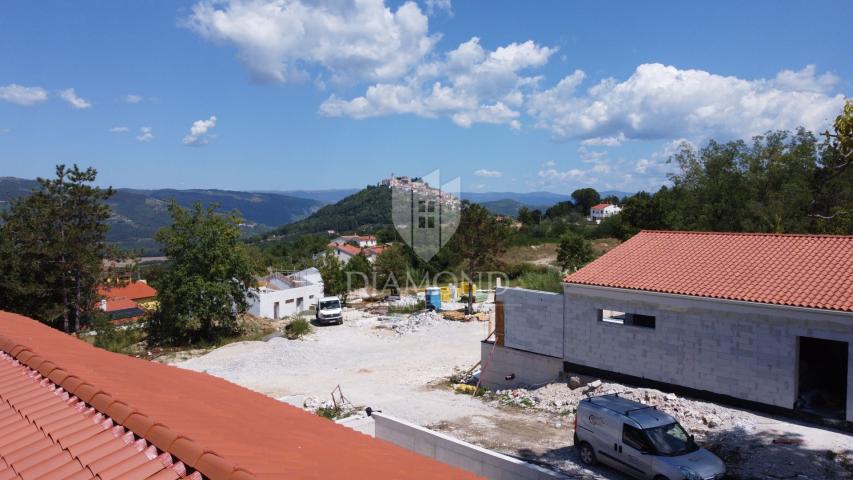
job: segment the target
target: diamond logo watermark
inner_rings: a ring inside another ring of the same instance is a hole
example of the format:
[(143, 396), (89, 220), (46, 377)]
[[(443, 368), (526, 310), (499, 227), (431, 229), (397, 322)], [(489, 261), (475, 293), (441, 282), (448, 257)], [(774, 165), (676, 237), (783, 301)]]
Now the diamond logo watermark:
[(456, 231), (461, 217), (460, 181), (458, 177), (442, 185), (438, 169), (421, 178), (393, 177), (389, 179), (392, 197), (392, 220), (397, 231), (403, 239), (422, 260), (429, 261), (446, 244)]

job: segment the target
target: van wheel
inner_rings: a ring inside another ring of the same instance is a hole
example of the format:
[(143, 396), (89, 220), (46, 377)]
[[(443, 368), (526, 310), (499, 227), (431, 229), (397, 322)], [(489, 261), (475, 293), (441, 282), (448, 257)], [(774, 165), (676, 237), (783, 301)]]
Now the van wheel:
[(595, 453), (591, 445), (586, 442), (582, 442), (579, 446), (579, 456), (583, 464), (591, 466), (597, 464)]

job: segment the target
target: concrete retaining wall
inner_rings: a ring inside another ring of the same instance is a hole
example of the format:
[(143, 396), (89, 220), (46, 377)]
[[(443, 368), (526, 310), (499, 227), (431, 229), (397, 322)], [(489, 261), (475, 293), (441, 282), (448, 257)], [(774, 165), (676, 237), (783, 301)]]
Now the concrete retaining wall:
[[(490, 389), (503, 389), (539, 385), (553, 381), (559, 376), (563, 369), (563, 359), (542, 355), (506, 347), (495, 346), (493, 342), (481, 342), (481, 385)], [(506, 380), (512, 374), (514, 378)]]
[(497, 480), (524, 479), (547, 480), (561, 479), (566, 477), (546, 469), (488, 450), (381, 413), (372, 413), (376, 438), (382, 439), (414, 452), (463, 469), (486, 478)]
[(513, 288), (500, 289), (496, 294), (496, 300), (504, 301), (505, 346), (513, 348), (555, 357), (562, 357), (564, 352), (563, 337), (563, 310), (564, 306), (563, 295), (559, 294), (532, 290)]
[[(853, 315), (734, 302), (724, 302), (695, 298), (657, 295), (591, 287), (567, 285), (565, 291), (565, 360), (591, 367), (712, 392), (792, 410), (796, 400), (798, 384), (798, 336), (848, 341), (847, 420), (853, 422)], [(646, 328), (598, 321), (599, 308), (656, 316), (656, 328)]]

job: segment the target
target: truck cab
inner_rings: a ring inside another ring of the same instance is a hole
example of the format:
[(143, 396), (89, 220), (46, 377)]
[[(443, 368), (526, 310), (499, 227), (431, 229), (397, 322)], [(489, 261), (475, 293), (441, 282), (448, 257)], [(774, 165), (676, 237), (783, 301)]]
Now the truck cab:
[(318, 301), (315, 312), (315, 318), (318, 323), (331, 324), (342, 324), (342, 304), (340, 298), (336, 296), (330, 296), (328, 297), (321, 297)]
[(614, 394), (590, 397), (579, 402), (575, 420), (575, 444), (582, 462), (589, 465), (601, 462), (636, 478), (654, 480), (714, 480), (722, 478), (725, 473), (725, 464), (711, 452), (698, 446), (691, 435), (670, 415), (654, 408)]

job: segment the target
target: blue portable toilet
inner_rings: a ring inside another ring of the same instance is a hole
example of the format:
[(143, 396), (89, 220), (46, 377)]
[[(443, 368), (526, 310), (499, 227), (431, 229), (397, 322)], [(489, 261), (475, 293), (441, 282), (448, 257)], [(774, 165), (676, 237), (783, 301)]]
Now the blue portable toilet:
[(425, 299), (426, 307), (437, 311), (441, 310), (440, 287), (426, 287)]

